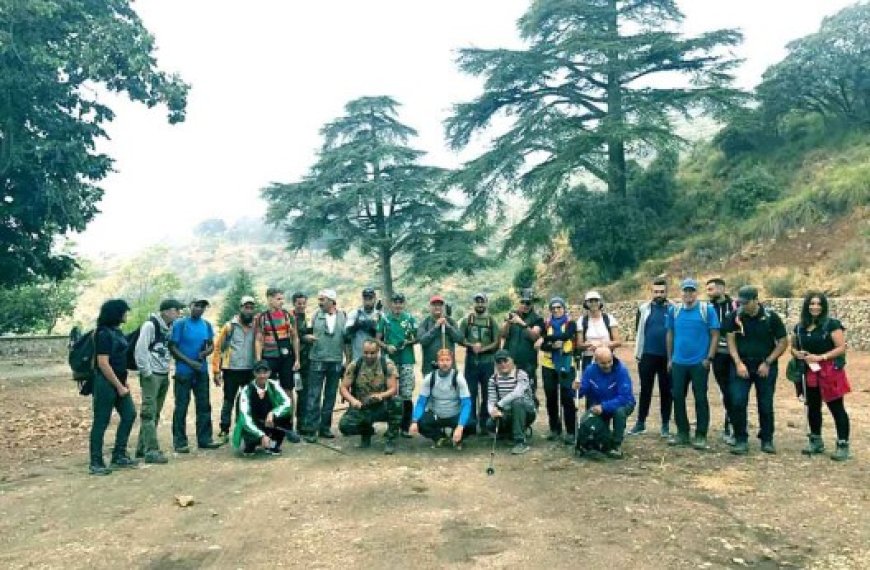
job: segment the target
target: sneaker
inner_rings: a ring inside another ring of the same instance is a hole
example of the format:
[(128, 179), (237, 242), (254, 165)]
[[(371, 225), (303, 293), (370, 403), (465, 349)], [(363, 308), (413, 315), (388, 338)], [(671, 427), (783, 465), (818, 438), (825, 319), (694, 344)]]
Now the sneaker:
[(242, 455), (247, 458), (251, 458), (255, 456), (255, 451), (244, 451), (243, 450)]
[(115, 468), (133, 468), (138, 466), (138, 461), (127, 456), (120, 456), (114, 457), (111, 461), (111, 466)]
[(191, 452), (189, 446), (185, 445), (186, 446), (175, 447), (174, 450), (176, 453), (183, 454), (188, 454)]
[(297, 444), (301, 442), (301, 438), (298, 433), (294, 430), (289, 430), (286, 434), (285, 439), (291, 443)]
[(734, 446), (736, 443), (736, 438), (732, 435), (723, 435), (723, 441), (726, 445), (730, 446)]
[(749, 447), (747, 441), (743, 441), (737, 442), (735, 441), (734, 445), (730, 448), (730, 453), (736, 455), (747, 455), (749, 451)]
[(772, 441), (763, 441), (761, 444), (761, 452), (769, 454), (776, 454), (777, 452), (775, 447)]
[(529, 451), (530, 447), (524, 442), (518, 442), (511, 448), (511, 454), (516, 455), (520, 455), (525, 453)]
[(221, 443), (222, 444), (227, 444), (229, 441), (229, 434), (227, 430), (221, 430), (219, 434), (218, 435), (218, 439)]
[(831, 460), (840, 462), (845, 461), (851, 458), (849, 450), (849, 442), (844, 440), (839, 440), (837, 443), (836, 448), (834, 452), (831, 456)]
[(152, 451), (144, 454), (144, 462), (150, 464), (164, 464), (168, 463), (168, 459), (162, 452), (158, 450), (159, 451)]
[(802, 454), (811, 456), (811, 455), (823, 453), (825, 448), (824, 443), (821, 437), (822, 436), (810, 435), (809, 440), (807, 446), (801, 452)]
[[(733, 438), (732, 437), (732, 434), (730, 429), (727, 424), (726, 425), (721, 432), (721, 438), (723, 442), (727, 443), (729, 439)], [(732, 445), (734, 444), (730, 444), (728, 445)]]
[(401, 437), (408, 439), (412, 438), (413, 437), (408, 430), (402, 430), (400, 433)]
[(551, 431), (546, 437), (547, 442), (548, 441), (556, 441), (560, 439), (561, 437), (561, 432), (555, 432)]
[(303, 437), (304, 441), (310, 444), (316, 444), (318, 441), (318, 436), (313, 434), (310, 434)]
[(319, 434), (319, 438), (320, 437), (327, 439), (334, 439), (336, 436), (332, 433), (331, 429), (326, 429), (324, 430), (320, 430)]
[(576, 437), (572, 435), (566, 435), (563, 440), (564, 445), (575, 445), (576, 443)]
[(706, 436), (697, 436), (697, 434), (692, 442), (692, 447), (697, 450), (702, 451), (709, 449)]
[(623, 450), (622, 452), (621, 446), (617, 446), (607, 451), (607, 457), (614, 459), (623, 459), (624, 455)]
[(669, 437), (668, 442), (667, 442), (669, 446), (690, 446), (690, 439), (688, 434), (679, 433)]
[(265, 450), (266, 454), (272, 456), (276, 456), (281, 455), (282, 451), (281, 447), (275, 446), (277, 447), (266, 448)]
[(435, 448), (440, 448), (448, 446), (451, 442), (452, 441), (450, 438), (446, 437), (441, 437), (435, 442), (434, 447)]
[(642, 434), (646, 432), (646, 428), (644, 422), (637, 422), (628, 432), (628, 436), (638, 435)]
[(384, 446), (384, 454), (387, 455), (392, 455), (396, 452), (395, 444), (393, 440), (394, 439), (387, 439)]
[(211, 450), (220, 448), (223, 444), (219, 442), (215, 441), (210, 441), (203, 444), (198, 445), (199, 449)]
[(112, 473), (111, 469), (105, 466), (101, 465), (89, 465), (89, 474), (91, 475), (104, 476), (108, 475)]
[(669, 426), (667, 425), (663, 425), (660, 429), (660, 437), (663, 439), (667, 439), (670, 437), (670, 433)]

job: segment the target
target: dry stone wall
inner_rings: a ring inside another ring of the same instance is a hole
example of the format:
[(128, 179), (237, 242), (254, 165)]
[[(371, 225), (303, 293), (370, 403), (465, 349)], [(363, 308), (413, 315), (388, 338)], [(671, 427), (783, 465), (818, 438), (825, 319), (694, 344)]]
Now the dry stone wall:
[(25, 360), (29, 361), (47, 359), (56, 360), (66, 358), (67, 352), (68, 336), (0, 336), (0, 360)]

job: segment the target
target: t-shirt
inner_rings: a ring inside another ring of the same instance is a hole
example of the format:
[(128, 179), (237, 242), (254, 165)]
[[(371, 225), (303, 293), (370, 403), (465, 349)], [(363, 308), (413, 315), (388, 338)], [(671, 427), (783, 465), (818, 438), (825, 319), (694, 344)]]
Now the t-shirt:
[(126, 385), (127, 374), (126, 361), (126, 356), (128, 344), (126, 338), (119, 328), (113, 327), (99, 327), (96, 333), (95, 342), (95, 350), (97, 355), (108, 355), (109, 364), (118, 379), (121, 383)]
[[(428, 403), (432, 412), (437, 416), (446, 418), (460, 415), (460, 398), (470, 398), (470, 392), (464, 376), (456, 370), (452, 370), (446, 375), (442, 375), (440, 370), (434, 370), (430, 375), (426, 375), (421, 385), (420, 395), (429, 397)], [(434, 374), (435, 381), (430, 393), (431, 378)], [(453, 378), (455, 374), (457, 390), (453, 389)]]
[[(577, 321), (577, 327), (578, 331), (583, 331), (583, 321), (587, 320), (588, 328), (585, 332), (585, 338), (586, 342), (591, 342), (598, 346), (606, 342), (611, 340), (610, 333), (603, 316), (595, 318), (591, 316), (587, 317), (580, 317)], [(608, 314), (610, 327), (617, 326), (618, 322), (615, 316)], [(594, 356), (594, 348), (583, 351), (585, 356)]]
[(668, 306), (664, 304), (650, 303), (650, 312), (644, 325), (643, 353), (658, 356), (667, 356), (666, 341), (666, 331), (665, 324)]
[(370, 312), (366, 312), (364, 308), (361, 307), (348, 314), (348, 319), (346, 325), (348, 331), (353, 330), (349, 338), (351, 345), (351, 350), (352, 358), (355, 360), (363, 357), (363, 344), (365, 340), (374, 338), (377, 332), (377, 324), (381, 317), (381, 312), (375, 309)]
[(275, 312), (264, 312), (257, 316), (256, 327), (258, 333), (262, 335), (263, 342), (262, 357), (267, 358), (281, 358), (281, 347), (288, 349), (292, 352), (292, 339), (296, 331), (296, 321), (294, 316), (282, 310)]
[(834, 349), (835, 345), (831, 336), (832, 332), (838, 330), (846, 330), (839, 319), (829, 318), (811, 331), (807, 331), (801, 324), (797, 325), (795, 330), (798, 337), (792, 348), (805, 351), (817, 355), (824, 354)]
[(385, 314), (378, 323), (378, 332), (387, 345), (398, 347), (407, 341), (409, 344), (389, 357), (396, 365), (415, 364), (415, 358), (413, 344), (411, 344), (416, 338), (417, 323), (413, 316), (406, 312), (397, 315), (393, 313)]
[[(520, 368), (536, 368), (538, 363), (538, 353), (534, 346), (534, 341), (530, 340), (527, 335), (527, 329), (518, 325), (513, 324), (509, 326), (504, 348), (510, 353), (516, 365)], [(542, 331), (545, 329), (545, 320), (533, 310), (525, 315), (517, 313), (530, 328), (537, 327)]]
[(787, 334), (781, 318), (774, 312), (760, 307), (755, 316), (751, 316), (743, 311), (732, 312), (727, 315), (722, 325), (722, 334), (734, 333), (738, 352), (741, 358), (750, 361), (760, 361), (766, 359), (773, 350), (778, 339), (786, 338)]
[[(201, 318), (193, 319), (187, 317), (174, 322), (171, 331), (171, 340), (182, 354), (192, 360), (200, 360), (203, 366), (203, 370), (207, 370), (205, 358), (199, 359), (198, 355), (203, 349), (207, 341), (213, 341), (213, 331), (210, 323)], [(176, 360), (176, 375), (193, 375), (193, 370), (184, 362)]]
[(720, 324), (715, 311), (710, 303), (705, 303), (707, 310), (706, 322), (701, 316), (700, 309), (701, 303), (697, 302), (690, 308), (683, 305), (675, 321), (674, 316), (679, 305), (669, 307), (666, 322), (667, 329), (673, 331), (673, 347), (672, 362), (679, 365), (690, 366), (699, 364), (709, 355), (710, 331), (720, 329)]

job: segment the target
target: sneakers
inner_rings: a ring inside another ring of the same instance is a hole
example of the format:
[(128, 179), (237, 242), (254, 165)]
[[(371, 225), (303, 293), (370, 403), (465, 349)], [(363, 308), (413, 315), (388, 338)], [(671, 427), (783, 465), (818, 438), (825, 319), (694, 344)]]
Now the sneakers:
[(563, 440), (564, 445), (575, 445), (576, 443), (576, 437), (573, 435), (566, 435)]
[(138, 461), (129, 457), (125, 455), (126, 456), (119, 456), (112, 458), (111, 462), (111, 466), (115, 468), (133, 468), (138, 466)]
[(402, 430), (400, 433), (401, 437), (408, 439), (412, 438), (413, 437), (408, 430)]
[(631, 436), (638, 435), (645, 433), (646, 431), (645, 423), (641, 422), (637, 422), (628, 432), (627, 435)]
[(551, 431), (546, 437), (546, 440), (549, 441), (553, 442), (554, 441), (558, 441), (561, 437), (561, 432), (555, 432)]
[(448, 446), (451, 442), (452, 441), (449, 437), (442, 436), (435, 442), (433, 447), (436, 448), (442, 448)]
[(670, 437), (670, 433), (669, 426), (666, 424), (661, 427), (660, 432), (660, 437), (663, 439), (667, 439)]
[(524, 442), (517, 442), (511, 450), (511, 454), (515, 455), (519, 455), (527, 453), (531, 448)]
[(668, 442), (667, 442), (669, 446), (690, 446), (690, 439), (688, 434), (679, 433), (669, 437)]
[(164, 464), (168, 463), (168, 459), (162, 452), (158, 450), (159, 451), (150, 451), (144, 454), (144, 462), (150, 464)]
[(769, 454), (776, 454), (777, 452), (775, 447), (772, 441), (762, 441), (761, 446), (761, 452)]
[(362, 434), (361, 437), (359, 447), (361, 449), (367, 449), (371, 447), (372, 443), (372, 434)]
[(623, 450), (622, 452), (621, 446), (616, 446), (611, 449), (607, 451), (607, 457), (614, 459), (623, 459), (624, 455)]
[(211, 450), (220, 448), (223, 444), (219, 442), (214, 441), (210, 441), (203, 444), (198, 445), (199, 450), (200, 449)]
[(395, 444), (393, 440), (394, 439), (387, 439), (385, 443), (384, 450), (384, 454), (387, 455), (392, 455), (396, 452)]
[(736, 455), (747, 455), (749, 451), (748, 442), (744, 441), (736, 442), (731, 448), (729, 453)]
[(332, 432), (330, 429), (323, 429), (319, 431), (319, 437), (321, 437), (327, 439), (333, 439), (336, 437)]
[(176, 447), (175, 446), (174, 451), (179, 454), (188, 454), (191, 452), (189, 446), (185, 445), (185, 446)]
[(845, 440), (839, 440), (836, 445), (836, 449), (831, 456), (831, 460), (840, 462), (850, 459), (849, 442)]
[(107, 467), (103, 465), (89, 465), (89, 475), (105, 476), (111, 474), (112, 470)]
[(267, 455), (274, 456), (278, 456), (282, 454), (282, 450), (280, 447), (276, 446), (274, 447), (266, 448), (265, 451)]
[(824, 443), (820, 435), (810, 435), (807, 446), (801, 451), (802, 454), (810, 456), (816, 454), (820, 454), (824, 452), (825, 448)]
[(312, 444), (316, 444), (318, 441), (318, 436), (314, 434), (311, 434), (304, 436), (303, 440), (307, 443)]
[(222, 429), (218, 435), (218, 441), (222, 444), (227, 444), (229, 441), (229, 435), (228, 431)]
[(697, 436), (697, 434), (692, 442), (692, 447), (697, 450), (701, 451), (709, 449), (706, 436)]
[(291, 443), (297, 444), (301, 442), (301, 438), (298, 433), (294, 430), (289, 430), (286, 434), (285, 439)]

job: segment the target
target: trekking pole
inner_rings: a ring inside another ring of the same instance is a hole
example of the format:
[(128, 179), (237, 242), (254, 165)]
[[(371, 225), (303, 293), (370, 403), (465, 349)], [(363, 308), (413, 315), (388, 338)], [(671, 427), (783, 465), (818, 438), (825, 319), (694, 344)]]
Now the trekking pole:
[[(313, 443), (319, 446), (330, 450), (343, 455), (349, 455), (338, 447), (329, 445), (324, 443), (317, 441), (312, 442)], [(285, 429), (278, 426), (273, 426), (272, 430), (273, 429), (280, 431), (286, 434), (290, 434), (291, 430)]]
[[(805, 410), (804, 416), (805, 424), (805, 432), (808, 438), (810, 437), (811, 433), (809, 421), (809, 407), (807, 390), (806, 377), (806, 373), (805, 371), (801, 373), (802, 391), (802, 397), (803, 403)], [(808, 455), (811, 459), (812, 454)]]
[(500, 424), (500, 418), (496, 418), (495, 425), (495, 429), (493, 435), (492, 443), (489, 466), (487, 468), (486, 472), (489, 477), (495, 474), (494, 463), (494, 459), (497, 440)]

